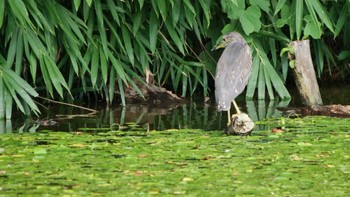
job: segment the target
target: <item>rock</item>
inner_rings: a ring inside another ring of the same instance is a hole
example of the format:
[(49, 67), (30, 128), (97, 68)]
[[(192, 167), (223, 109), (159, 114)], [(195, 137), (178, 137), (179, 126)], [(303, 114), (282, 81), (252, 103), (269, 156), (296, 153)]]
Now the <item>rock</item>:
[(254, 123), (246, 113), (239, 113), (241, 114), (236, 114), (232, 116), (231, 122), (229, 126), (226, 128), (225, 133), (229, 135), (249, 135), (254, 127), (255, 125)]

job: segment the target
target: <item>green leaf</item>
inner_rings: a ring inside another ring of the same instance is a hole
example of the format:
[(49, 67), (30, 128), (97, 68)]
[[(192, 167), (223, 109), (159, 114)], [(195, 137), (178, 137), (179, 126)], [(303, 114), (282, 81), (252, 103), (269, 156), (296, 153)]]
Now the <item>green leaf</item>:
[(246, 98), (249, 99), (253, 99), (257, 84), (259, 72), (260, 66), (260, 60), (257, 54), (253, 58), (252, 69), (248, 82), (247, 87)]
[(270, 100), (274, 99), (274, 94), (273, 89), (271, 83), (273, 82), (270, 82), (274, 79), (269, 78), (268, 72), (266, 71), (264, 71), (265, 76), (263, 77), (265, 77), (265, 81), (266, 89), (268, 90), (269, 98)]
[(0, 0), (0, 29), (2, 27), (3, 21), (5, 14), (5, 0)]
[(282, 9), (283, 6), (284, 8), (286, 0), (279, 0), (277, 3), (274, 13), (274, 16), (278, 14), (277, 13)]
[(121, 78), (118, 78), (118, 83), (120, 95), (122, 102), (122, 106), (126, 106), (125, 96), (123, 84)]
[(250, 4), (252, 5), (256, 5), (261, 8), (261, 9), (267, 13), (269, 13), (270, 1), (271, 0), (250, 0)]
[(348, 50), (343, 50), (345, 51), (341, 51), (338, 56), (337, 55), (338, 60), (344, 60), (350, 58), (350, 51)]
[(150, 16), (151, 14), (150, 18), (149, 29), (150, 48), (151, 52), (154, 53), (156, 49), (157, 42), (158, 36), (158, 21), (155, 13), (151, 11)]
[(134, 54), (132, 45), (130, 35), (130, 33), (127, 28), (126, 25), (122, 25), (124, 26), (121, 26), (122, 31), (122, 35), (124, 40), (125, 50), (126, 48), (128, 58), (129, 58), (131, 66), (132, 65), (134, 65)]
[(260, 18), (261, 16), (261, 12), (258, 6), (251, 6), (247, 8), (247, 9), (240, 18), (240, 21), (244, 31), (246, 35), (248, 35), (253, 32), (257, 32), (260, 30), (261, 26)]
[(165, 21), (167, 17), (167, 10), (168, 6), (167, 5), (167, 1), (163, 0), (157, 0), (157, 6), (159, 10), (163, 20)]
[(102, 50), (99, 50), (100, 54), (99, 53), (100, 61), (100, 65), (102, 76), (102, 78), (105, 86), (107, 84), (108, 76), (108, 66), (106, 54), (104, 54)]
[(25, 5), (22, 0), (10, 0), (12, 1), (7, 1), (9, 4), (11, 8), (12, 13), (13, 13), (23, 26), (26, 22), (31, 26), (32, 26), (31, 19), (30, 21), (28, 11)]
[(169, 22), (169, 20), (167, 20), (166, 25), (166, 27), (170, 36), (175, 44), (178, 48), (181, 53), (184, 54), (185, 54), (184, 48), (181, 40), (179, 36), (175, 30), (172, 24), (172, 23)]
[(85, 1), (88, 5), (90, 7), (92, 3), (93, 0), (85, 0)]
[(307, 36), (309, 35), (313, 37), (315, 39), (319, 39), (321, 37), (322, 33), (321, 29), (319, 27), (318, 29), (319, 25), (320, 24), (315, 24), (319, 22), (315, 21), (314, 21), (312, 17), (310, 16), (312, 15), (309, 15), (305, 16), (306, 25), (304, 30), (304, 34)]
[(260, 64), (258, 79), (258, 99), (265, 99), (265, 89), (266, 91), (265, 86), (266, 84), (264, 83), (268, 80), (265, 77), (265, 69), (263, 64)]
[(224, 12), (226, 12), (228, 16), (229, 19), (234, 20), (239, 19), (241, 15), (245, 12), (245, 0), (233, 0), (235, 1), (229, 0), (223, 0), (225, 1), (221, 1)]
[(4, 93), (5, 91), (3, 79), (3, 77), (0, 72), (0, 121), (4, 119), (5, 117), (6, 104), (5, 101), (5, 93)]
[(108, 44), (106, 33), (106, 29), (104, 25), (104, 21), (103, 18), (104, 16), (102, 12), (102, 8), (100, 0), (94, 0), (95, 8), (97, 19), (97, 24), (99, 32), (100, 38), (101, 36), (101, 41), (103, 49), (103, 50), (107, 55), (108, 53), (108, 49), (107, 42)]
[(333, 24), (332, 22), (328, 15), (328, 14), (324, 8), (326, 7), (322, 5), (319, 0), (312, 0), (312, 5), (320, 19), (321, 19), (321, 22), (325, 24), (331, 32), (335, 33), (334, 32)]
[(336, 38), (342, 30), (347, 19), (348, 19), (348, 15), (349, 3), (346, 3), (345, 6), (343, 6), (337, 21), (336, 23), (334, 35)]
[(211, 20), (210, 8), (208, 7), (211, 5), (204, 0), (199, 0), (199, 2), (202, 8), (205, 18), (206, 18), (207, 26), (206, 28), (209, 28)]
[(135, 36), (137, 33), (141, 24), (141, 23), (143, 20), (142, 12), (140, 11), (138, 12), (137, 12), (133, 18), (133, 35)]
[(91, 79), (92, 85), (95, 89), (97, 79), (99, 74), (98, 72), (99, 64), (99, 49), (98, 47), (94, 47), (94, 49), (92, 53), (91, 66)]
[(2, 79), (5, 84), (6, 88), (6, 90), (16, 102), (18, 108), (24, 113), (26, 112), (22, 103), (16, 95), (20, 95), (24, 103), (28, 105), (32, 111), (36, 114), (40, 112), (39, 110), (32, 99), (31, 96), (35, 97), (39, 95), (38, 94), (29, 84), (13, 71), (11, 69), (3, 68), (2, 69)]
[(182, 1), (178, 1), (177, 4), (176, 2), (172, 8), (172, 18), (173, 26), (176, 26), (179, 21), (180, 16), (183, 12), (182, 11)]
[(296, 13), (295, 19), (296, 25), (296, 30), (297, 38), (299, 41), (301, 37), (302, 27), (303, 17), (303, 13), (304, 9), (303, 11), (304, 0), (296, 0), (296, 9), (295, 7)]
[(75, 0), (73, 1), (75, 10), (76, 12), (78, 10), (80, 6), (81, 0)]

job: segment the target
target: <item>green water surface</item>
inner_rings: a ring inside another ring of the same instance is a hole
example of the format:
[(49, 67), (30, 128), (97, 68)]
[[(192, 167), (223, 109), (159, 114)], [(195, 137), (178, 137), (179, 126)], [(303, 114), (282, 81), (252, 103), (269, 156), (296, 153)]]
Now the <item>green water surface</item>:
[[(226, 136), (220, 131), (187, 130), (143, 131), (101, 131), (94, 134), (84, 132), (84, 129), (69, 133), (45, 131), (34, 133), (16, 133), (0, 135), (0, 196), (154, 196), (170, 196), (174, 195), (185, 196), (347, 196), (350, 191), (350, 119), (322, 117), (296, 118), (276, 119), (255, 123), (266, 130), (252, 132), (252, 136)], [(274, 133), (270, 130), (276, 127), (282, 127), (284, 133)]]

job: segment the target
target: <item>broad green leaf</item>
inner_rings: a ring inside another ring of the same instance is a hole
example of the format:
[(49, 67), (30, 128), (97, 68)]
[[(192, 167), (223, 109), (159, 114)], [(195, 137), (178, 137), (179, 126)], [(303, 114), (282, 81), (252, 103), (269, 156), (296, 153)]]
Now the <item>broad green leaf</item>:
[(283, 6), (284, 8), (286, 0), (278, 0), (276, 7), (274, 11), (274, 15), (277, 15), (278, 13), (282, 8)]
[(283, 82), (279, 76), (276, 71), (271, 65), (272, 64), (267, 63), (266, 66), (266, 70), (270, 78), (273, 79), (273, 83), (272, 83), (276, 91), (279, 95), (281, 99), (290, 99), (291, 97)]
[(248, 35), (253, 32), (257, 32), (259, 31), (261, 27), (261, 23), (260, 19), (261, 15), (261, 12), (258, 6), (251, 6), (247, 8), (247, 9), (240, 18), (240, 21), (244, 31), (246, 35)]
[[(117, 7), (114, 1), (112, 0), (107, 0), (108, 9), (109, 9), (112, 16), (115, 22), (117, 22), (118, 25), (120, 25), (120, 21), (119, 14), (125, 12), (122, 8)], [(105, 21), (108, 22), (108, 21), (109, 20)]]
[(325, 24), (328, 28), (330, 30), (333, 32), (334, 32), (333, 24), (328, 14), (324, 8), (326, 7), (322, 5), (319, 0), (311, 0), (313, 1), (307, 0), (308, 1), (312, 2), (312, 5), (320, 19), (321, 19), (321, 22)]
[(7, 65), (11, 66), (13, 65), (16, 54), (17, 48), (17, 39), (18, 31), (17, 31), (13, 33), (13, 36), (10, 42), (7, 55)]
[(98, 70), (99, 66), (99, 57), (100, 53), (99, 52), (99, 48), (97, 47), (93, 47), (94, 49), (92, 53), (91, 66), (91, 79), (92, 85), (95, 89), (96, 87), (96, 82), (99, 74)]
[(16, 52), (15, 65), (15, 71), (17, 74), (21, 74), (19, 73), (23, 72), (23, 58), (24, 54), (23, 49), (24, 51), (23, 36), (22, 31), (20, 28), (17, 34), (17, 44), (16, 48), (17, 48)]
[(152, 3), (153, 10), (155, 13), (157, 17), (158, 18), (159, 18), (159, 14), (158, 5), (159, 0), (151, 0), (151, 5)]
[(23, 26), (26, 23), (32, 26), (31, 20), (30, 20), (27, 8), (26, 7), (22, 0), (10, 0), (12, 1), (7, 1), (11, 8), (12, 13), (13, 13)]
[(118, 83), (120, 95), (122, 102), (122, 106), (126, 106), (125, 96), (123, 84), (121, 78), (118, 78)]
[(4, 77), (6, 78), (8, 83), (13, 85), (17, 88), (13, 88), (16, 90), (21, 89), (26, 92), (30, 94), (31, 96), (36, 97), (38, 96), (38, 93), (23, 79), (17, 74), (15, 72), (8, 68), (2, 68), (3, 76)]
[(203, 0), (199, 0), (199, 2), (202, 8), (205, 18), (206, 18), (207, 26), (206, 28), (209, 28), (211, 20), (210, 7), (209, 9), (210, 3), (209, 5), (208, 1)]
[(259, 72), (260, 66), (260, 60), (258, 56), (259, 55), (254, 55), (253, 60), (252, 66), (252, 70), (248, 81), (246, 94), (246, 98), (249, 99), (253, 99), (254, 95), (257, 85)]
[(346, 3), (343, 7), (337, 20), (335, 28), (334, 37), (337, 37), (339, 34), (343, 29), (345, 22), (346, 24), (346, 19), (347, 21), (349, 14), (348, 16), (349, 11), (348, 13), (349, 6), (348, 6), (350, 2), (348, 3)]
[(75, 10), (76, 12), (79, 8), (81, 3), (81, 0), (75, 0), (73, 1)]
[(99, 53), (100, 61), (100, 65), (102, 77), (102, 79), (104, 83), (105, 86), (107, 84), (108, 76), (108, 64), (106, 54), (104, 54), (102, 50), (99, 50), (100, 54)]
[(7, 89), (16, 103), (20, 108), (22, 112), (25, 112), (22, 104), (16, 95), (20, 95), (24, 102), (29, 105), (30, 109), (35, 113), (39, 113), (39, 110), (33, 101), (31, 97), (31, 96), (35, 97), (38, 96), (38, 93), (24, 80), (18, 75), (10, 69), (4, 68), (2, 70), (3, 74), (2, 76), (4, 81), (6, 85), (6, 89)]
[(56, 63), (49, 57), (45, 55), (43, 57), (45, 64), (45, 66), (47, 70), (51, 81), (56, 90), (63, 99), (63, 91), (62, 86), (70, 93), (68, 86), (62, 74), (58, 68), (57, 67)]
[(130, 37), (130, 33), (127, 28), (126, 25), (122, 25), (124, 26), (121, 26), (122, 34), (124, 42), (124, 45), (127, 53), (128, 59), (129, 57), (130, 64), (134, 66), (134, 53), (132, 45), (132, 42)]
[(167, 18), (167, 14), (168, 10), (167, 1), (163, 0), (158, 0), (157, 2), (157, 6), (161, 15), (163, 20), (165, 21)]
[(245, 12), (245, 0), (223, 0), (221, 2), (224, 12), (226, 12), (229, 18), (233, 20), (239, 19), (241, 15)]
[(302, 29), (303, 15), (304, 9), (303, 11), (304, 0), (296, 0), (296, 9), (295, 7), (296, 12), (295, 19), (296, 25), (296, 29), (297, 39), (300, 40), (301, 36)]
[(258, 99), (265, 99), (265, 90), (266, 90), (265, 88), (266, 84), (264, 83), (268, 80), (265, 77), (265, 65), (261, 64), (260, 65), (258, 79)]
[(269, 12), (270, 2), (270, 0), (250, 0), (250, 4), (252, 5), (256, 5), (261, 8), (261, 9), (267, 13)]
[(142, 12), (140, 11), (134, 15), (133, 20), (133, 35), (135, 36), (137, 33), (139, 29), (142, 19)]
[(319, 39), (321, 37), (322, 33), (322, 32), (318, 27), (320, 26), (315, 23), (319, 23), (318, 22), (313, 20), (313, 18), (309, 15), (305, 16), (304, 18), (306, 22), (306, 25), (304, 30), (304, 34), (306, 35), (310, 35), (311, 36), (315, 39)]
[(0, 29), (2, 27), (3, 21), (5, 14), (5, 0), (0, 0)]
[(86, 3), (90, 6), (91, 6), (93, 0), (85, 0)]
[(338, 56), (337, 55), (338, 60), (344, 60), (350, 58), (350, 50), (344, 50), (340, 52)]
[(109, 53), (109, 59), (110, 59), (114, 69), (118, 77), (118, 78), (123, 79), (121, 80), (125, 83), (127, 83), (126, 76), (126, 74), (120, 61), (114, 57), (112, 53)]
[(139, 4), (140, 11), (143, 7), (144, 3), (144, 1), (146, 0), (138, 0)]
[[(322, 31), (321, 28), (321, 23), (319, 22), (314, 9), (311, 1), (305, 1), (309, 12), (311, 14), (304, 16), (304, 19), (306, 21), (315, 21), (313, 22), (315, 26), (315, 27), (319, 29), (318, 31), (320, 32)], [(310, 17), (307, 19), (305, 19), (306, 16), (311, 16), (311, 20)], [(304, 35), (307, 36), (311, 34), (309, 34)]]
[(271, 79), (269, 76), (267, 71), (264, 71), (265, 77), (264, 75), (266, 88), (267, 90), (269, 95), (269, 99), (272, 100), (274, 99), (274, 94), (273, 89), (271, 84), (274, 79)]
[(103, 16), (102, 8), (100, 0), (94, 0), (95, 9), (97, 18), (97, 24), (99, 32), (100, 38), (101, 36), (101, 41), (103, 50), (106, 54), (108, 53), (107, 38), (106, 33), (106, 29), (104, 25), (104, 19), (103, 21), (104, 14)]
[(149, 30), (150, 48), (151, 52), (154, 53), (156, 49), (157, 42), (158, 36), (158, 21), (155, 13), (151, 11), (150, 16), (151, 14), (150, 19)]
[(115, 91), (115, 81), (116, 81), (115, 77), (115, 73), (116, 73), (114, 69), (111, 69), (109, 73), (110, 74), (109, 77), (109, 85), (108, 90), (109, 100), (109, 104), (112, 104), (113, 102)]
[(5, 89), (3, 79), (3, 73), (0, 73), (0, 120), (3, 120), (5, 117), (6, 104), (5, 101), (5, 92), (4, 94)]
[(183, 14), (182, 9), (182, 1), (178, 1), (177, 4), (176, 2), (172, 8), (172, 18), (173, 26), (176, 26), (178, 24), (179, 20), (181, 14)]
[(189, 1), (187, 0), (182, 1), (184, 2), (185, 8), (184, 6), (186, 20), (188, 21), (188, 25), (192, 28), (193, 28), (193, 25), (195, 22), (196, 13), (193, 7)]
[(181, 53), (184, 54), (185, 54), (184, 47), (182, 42), (179, 36), (172, 25), (172, 23), (169, 23), (169, 20), (167, 20), (166, 24), (165, 24), (169, 34), (175, 44), (178, 48)]

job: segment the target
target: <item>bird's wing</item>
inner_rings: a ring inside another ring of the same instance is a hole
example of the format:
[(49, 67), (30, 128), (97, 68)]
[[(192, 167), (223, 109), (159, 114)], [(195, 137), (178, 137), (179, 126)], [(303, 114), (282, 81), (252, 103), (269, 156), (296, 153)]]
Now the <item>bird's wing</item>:
[(252, 60), (250, 49), (248, 45), (243, 43), (234, 43), (227, 46), (224, 51), (219, 60), (217, 67), (215, 82), (215, 94), (217, 102), (220, 108), (225, 108), (222, 110), (227, 110), (227, 106), (243, 91), (247, 84), (251, 70)]

